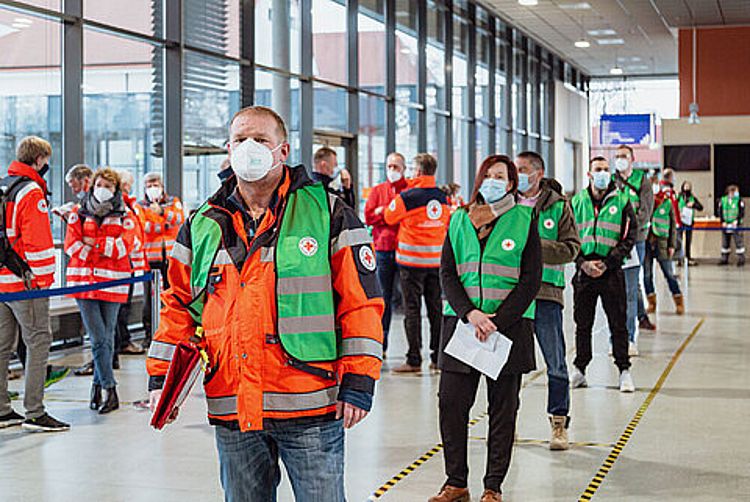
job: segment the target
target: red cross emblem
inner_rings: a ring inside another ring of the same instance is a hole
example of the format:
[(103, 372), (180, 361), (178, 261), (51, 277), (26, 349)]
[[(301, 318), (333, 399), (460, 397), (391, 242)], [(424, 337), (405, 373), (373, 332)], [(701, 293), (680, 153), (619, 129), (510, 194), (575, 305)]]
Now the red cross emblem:
[(365, 246), (361, 247), (359, 253), (359, 257), (360, 261), (365, 268), (370, 271), (374, 271), (376, 267), (376, 261), (372, 251), (369, 246)]
[(428, 218), (432, 220), (436, 220), (441, 217), (443, 208), (439, 201), (435, 200), (431, 200), (427, 205), (427, 214)]
[(300, 240), (299, 244), (299, 248), (302, 254), (309, 257), (314, 255), (318, 249), (318, 243), (314, 238), (310, 237), (305, 237)]

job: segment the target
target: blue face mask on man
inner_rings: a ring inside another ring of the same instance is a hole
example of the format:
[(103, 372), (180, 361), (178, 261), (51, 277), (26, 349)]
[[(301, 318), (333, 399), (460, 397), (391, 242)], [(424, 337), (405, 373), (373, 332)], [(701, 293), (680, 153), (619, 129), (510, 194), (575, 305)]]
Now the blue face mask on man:
[(524, 193), (528, 191), (530, 187), (529, 175), (522, 173), (518, 173), (518, 190), (520, 193)]
[(490, 178), (485, 179), (480, 187), (479, 191), (486, 203), (492, 204), (498, 201), (507, 194), (507, 181)]
[(608, 187), (611, 180), (611, 172), (607, 171), (592, 172), (592, 179), (594, 188), (600, 190), (604, 190)]

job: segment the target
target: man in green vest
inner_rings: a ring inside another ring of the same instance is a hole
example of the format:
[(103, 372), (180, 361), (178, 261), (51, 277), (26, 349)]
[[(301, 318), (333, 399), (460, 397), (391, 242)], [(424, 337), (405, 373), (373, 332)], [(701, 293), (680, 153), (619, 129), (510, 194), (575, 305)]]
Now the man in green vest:
[(610, 174), (608, 161), (602, 157), (596, 157), (590, 161), (589, 187), (579, 192), (571, 201), (581, 241), (581, 251), (576, 259), (577, 270), (573, 280), (574, 292), (574, 318), (576, 325), (576, 356), (571, 374), (571, 386), (575, 388), (586, 386), (585, 370), (592, 358), (591, 339), (597, 304), (597, 300), (601, 298), (610, 329), (615, 363), (620, 371), (620, 392), (634, 392), (635, 388), (629, 369), (626, 292), (622, 265), (634, 246), (637, 230), (635, 215), (629, 200), (617, 187)]
[(564, 264), (573, 262), (579, 252), (581, 246), (572, 209), (559, 183), (553, 179), (544, 178), (545, 168), (543, 159), (537, 152), (521, 152), (515, 160), (519, 173), (519, 204), (535, 208), (539, 215), (539, 231), (542, 247), (543, 268), (542, 284), (536, 299), (535, 326), (536, 337), (547, 365), (548, 387), (547, 410), (552, 428), (550, 450), (567, 450), (569, 446), (567, 430), (569, 423), (569, 377), (566, 362), (566, 351), (563, 327), (563, 315), (565, 279)]
[(733, 236), (735, 243), (735, 252), (737, 256), (737, 267), (743, 267), (745, 263), (745, 251), (743, 233), (737, 229), (742, 226), (742, 221), (744, 217), (745, 207), (744, 202), (740, 196), (739, 189), (737, 185), (732, 184), (727, 187), (726, 193), (719, 201), (717, 212), (720, 218), (722, 227), (722, 256), (719, 265), (728, 265), (729, 255), (731, 251), (731, 241)]
[(635, 213), (637, 229), (635, 246), (639, 264), (624, 270), (628, 302), (627, 327), (633, 356), (637, 354), (637, 348), (635, 344), (636, 324), (638, 319), (640, 329), (654, 330), (655, 326), (649, 320), (644, 303), (639, 280), (641, 267), (645, 257), (646, 241), (648, 234), (653, 207), (653, 188), (644, 171), (633, 169), (634, 153), (632, 147), (625, 145), (620, 145), (615, 154), (615, 171), (614, 180), (619, 190), (628, 198)]

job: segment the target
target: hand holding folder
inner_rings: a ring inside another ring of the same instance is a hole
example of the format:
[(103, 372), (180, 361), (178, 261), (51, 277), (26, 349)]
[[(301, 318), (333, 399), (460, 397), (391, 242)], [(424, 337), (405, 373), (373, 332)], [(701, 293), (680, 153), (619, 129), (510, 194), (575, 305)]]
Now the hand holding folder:
[(202, 363), (206, 362), (205, 352), (193, 343), (189, 342), (180, 342), (176, 347), (170, 365), (159, 401), (154, 410), (151, 422), (152, 426), (159, 430), (176, 418), (179, 408), (184, 402), (198, 378), (202, 368)]

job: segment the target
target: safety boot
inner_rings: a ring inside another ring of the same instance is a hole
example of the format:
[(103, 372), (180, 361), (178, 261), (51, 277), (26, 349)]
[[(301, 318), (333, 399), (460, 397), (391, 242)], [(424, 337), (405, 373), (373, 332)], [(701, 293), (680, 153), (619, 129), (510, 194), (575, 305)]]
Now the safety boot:
[(485, 489), (485, 490), (479, 502), (502, 502), (502, 495), (499, 493), (489, 489)]
[(647, 295), (647, 299), (648, 303), (647, 310), (646, 308), (647, 313), (655, 313), (656, 311), (657, 298), (655, 293), (652, 293)]
[(562, 416), (551, 416), (550, 421), (552, 430), (550, 444), (550, 450), (557, 451), (569, 449), (569, 444), (567, 427), (569, 421), (568, 417)]
[(685, 311), (684, 304), (684, 300), (683, 295), (679, 294), (676, 294), (672, 296), (675, 304), (675, 309), (676, 307), (675, 313), (678, 315), (683, 315)]
[(446, 484), (442, 487), (440, 492), (436, 495), (428, 499), (428, 502), (470, 502), (471, 499), (468, 488), (460, 488), (451, 486)]

